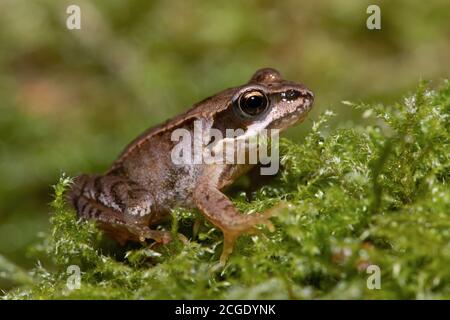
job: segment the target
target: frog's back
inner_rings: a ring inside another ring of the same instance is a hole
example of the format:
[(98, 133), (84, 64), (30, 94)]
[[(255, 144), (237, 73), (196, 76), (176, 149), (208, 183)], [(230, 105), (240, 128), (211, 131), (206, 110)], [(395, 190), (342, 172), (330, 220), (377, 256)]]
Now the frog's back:
[(162, 124), (148, 129), (141, 134), (125, 147), (117, 159), (108, 173), (117, 170), (123, 163), (133, 156), (133, 153), (139, 153), (141, 149), (147, 149), (149, 148), (156, 149), (159, 142), (164, 141), (170, 141), (170, 134), (175, 130), (179, 128), (185, 128), (192, 131), (194, 121), (200, 119), (205, 119), (212, 118), (212, 115), (227, 107), (226, 101), (229, 101), (231, 97), (236, 90), (236, 88), (229, 88), (216, 95), (207, 98), (195, 104), (188, 110), (184, 113), (168, 120)]

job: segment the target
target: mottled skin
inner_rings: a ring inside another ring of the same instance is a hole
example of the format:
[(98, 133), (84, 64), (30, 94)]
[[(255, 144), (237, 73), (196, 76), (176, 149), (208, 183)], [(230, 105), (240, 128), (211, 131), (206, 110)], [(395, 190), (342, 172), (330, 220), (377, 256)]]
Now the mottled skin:
[[(150, 239), (164, 243), (171, 240), (168, 232), (154, 230), (150, 228), (165, 220), (169, 215), (171, 209), (176, 206), (199, 209), (206, 218), (224, 233), (224, 246), (220, 261), (224, 263), (232, 251), (234, 242), (241, 234), (253, 231), (256, 224), (269, 224), (269, 213), (246, 215), (240, 214), (229, 199), (221, 192), (249, 169), (252, 165), (222, 164), (197, 164), (175, 165), (171, 159), (171, 150), (177, 142), (171, 142), (171, 133), (178, 128), (185, 128), (192, 132), (194, 120), (201, 120), (205, 131), (210, 128), (216, 128), (225, 133), (225, 129), (242, 129), (249, 135), (257, 134), (260, 129), (285, 129), (303, 120), (311, 108), (314, 99), (312, 93), (302, 85), (284, 80), (277, 70), (266, 68), (256, 72), (248, 83), (238, 87), (227, 89), (198, 103), (185, 113), (174, 118), (159, 126), (149, 129), (128, 145), (105, 175), (82, 175), (76, 178), (69, 196), (80, 217), (97, 221), (101, 228), (120, 243)], [(255, 90), (264, 93), (268, 99), (266, 112), (250, 117), (245, 117), (236, 111), (239, 98)]]

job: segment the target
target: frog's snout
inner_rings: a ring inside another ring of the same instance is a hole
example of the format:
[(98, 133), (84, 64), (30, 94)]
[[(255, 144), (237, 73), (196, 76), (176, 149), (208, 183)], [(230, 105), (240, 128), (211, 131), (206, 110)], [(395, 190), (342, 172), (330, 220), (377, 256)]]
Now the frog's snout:
[(305, 87), (303, 85), (299, 90), (300, 95), (303, 101), (303, 109), (305, 109), (308, 111), (312, 108), (314, 101), (315, 97), (313, 92)]

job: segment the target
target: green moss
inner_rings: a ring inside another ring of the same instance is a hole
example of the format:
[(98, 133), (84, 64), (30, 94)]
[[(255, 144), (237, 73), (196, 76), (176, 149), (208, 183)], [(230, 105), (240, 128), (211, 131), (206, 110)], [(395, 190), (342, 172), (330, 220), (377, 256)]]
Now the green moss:
[[(274, 210), (276, 231), (272, 233), (263, 228), (259, 235), (241, 237), (231, 258), (224, 269), (217, 264), (221, 248), (222, 235), (203, 220), (197, 237), (193, 237), (192, 228), (199, 213), (179, 209), (173, 210), (174, 222), (164, 227), (191, 238), (188, 244), (178, 240), (166, 246), (149, 245), (145, 247), (137, 245), (121, 248), (105, 240), (92, 222), (77, 221), (74, 211), (66, 207), (63, 194), (71, 180), (64, 176), (55, 187), (55, 198), (53, 202), (52, 231), (34, 249), (35, 255), (50, 257), (53, 264), (41, 265), (27, 272), (0, 258), (0, 276), (14, 280), (19, 286), (4, 295), (5, 299), (40, 298), (158, 299), (273, 298), (277, 299), (302, 298), (373, 298), (377, 299), (450, 298), (450, 158), (450, 123), (450, 82), (446, 81), (436, 92), (422, 83), (415, 94), (392, 106), (343, 103), (364, 109), (363, 117), (379, 117), (379, 126), (361, 126), (329, 130), (326, 125), (333, 113), (327, 112), (320, 117), (303, 143), (298, 144), (282, 139), (281, 148), (283, 171), (272, 183), (251, 194), (251, 202), (244, 201), (245, 197), (235, 197), (235, 204), (244, 211), (260, 211), (280, 203)], [(366, 267), (372, 264), (379, 266), (381, 273), (381, 289), (368, 290)], [(70, 291), (66, 284), (68, 277), (67, 267), (76, 264), (81, 270), (81, 288)]]

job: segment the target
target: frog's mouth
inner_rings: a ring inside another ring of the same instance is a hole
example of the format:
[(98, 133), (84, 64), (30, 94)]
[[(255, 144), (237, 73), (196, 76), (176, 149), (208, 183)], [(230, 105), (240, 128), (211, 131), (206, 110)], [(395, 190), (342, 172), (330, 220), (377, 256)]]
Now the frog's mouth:
[(313, 106), (313, 98), (311, 99), (304, 99), (303, 103), (299, 104), (294, 111), (274, 121), (273, 122), (270, 127), (279, 129), (281, 131), (293, 126), (296, 126), (304, 121)]

